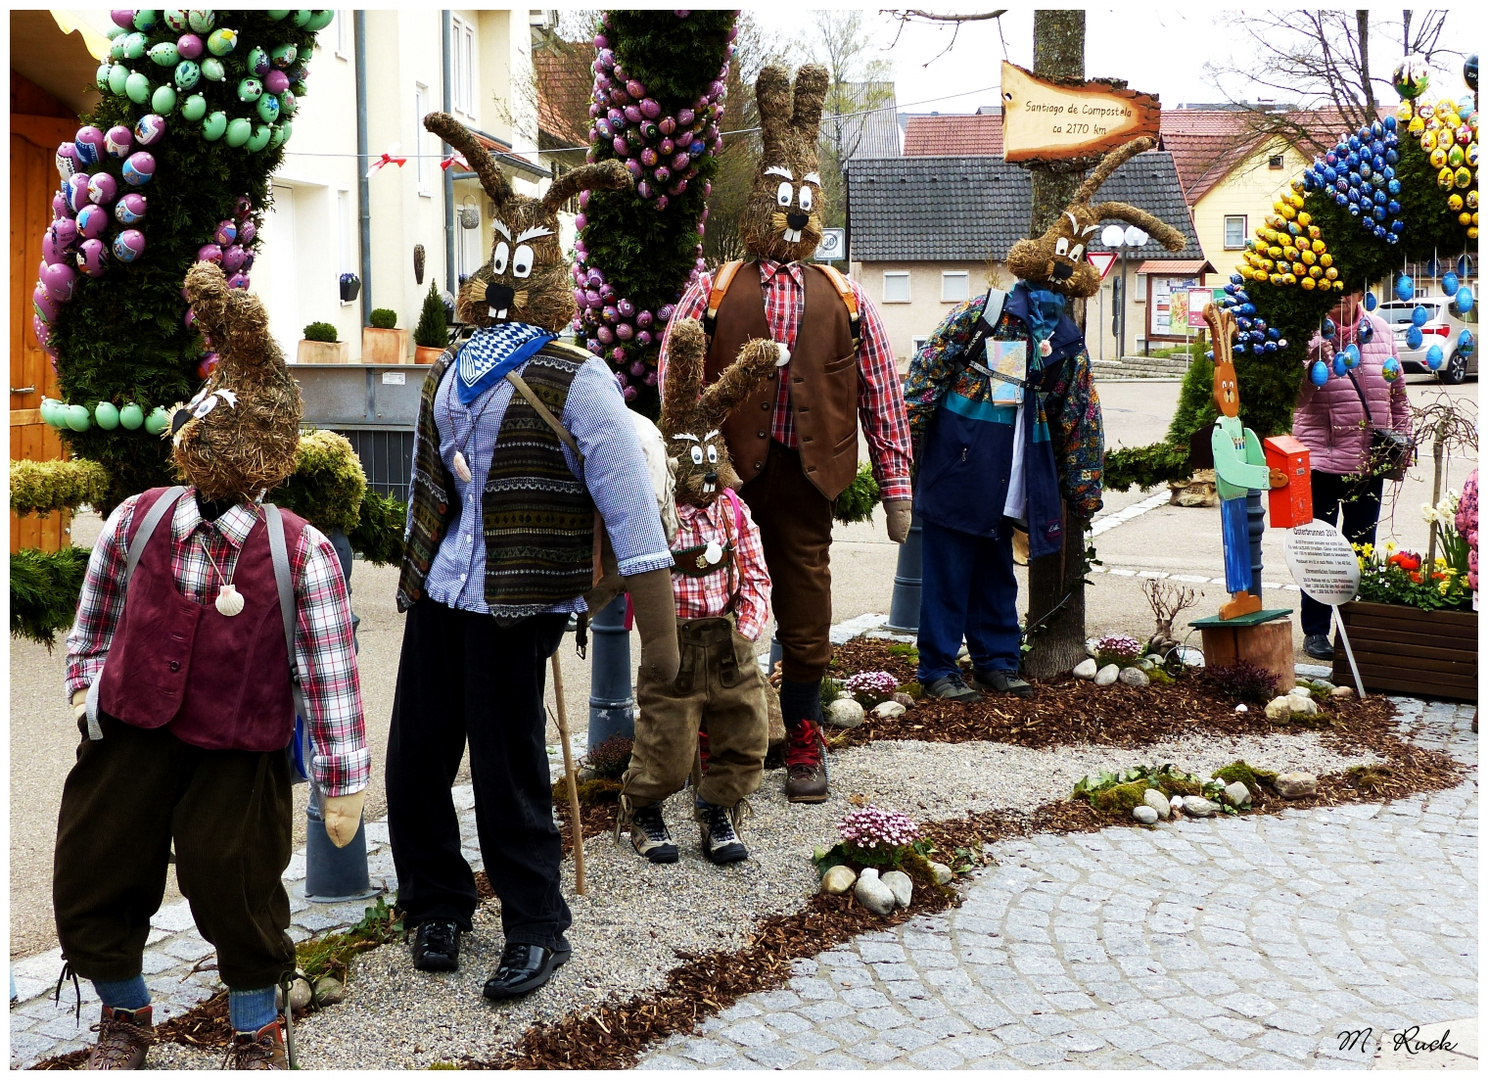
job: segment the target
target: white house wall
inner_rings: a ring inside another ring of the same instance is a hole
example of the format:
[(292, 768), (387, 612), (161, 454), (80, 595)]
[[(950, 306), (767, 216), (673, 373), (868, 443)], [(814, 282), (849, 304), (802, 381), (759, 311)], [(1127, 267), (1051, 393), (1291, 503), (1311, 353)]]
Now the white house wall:
[[(979, 262), (895, 263), (853, 263), (853, 275), (880, 313), (899, 368), (904, 371), (914, 353), (914, 340), (928, 337), (960, 302), (942, 300), (942, 272), (966, 272), (968, 285), (968, 297), (983, 293), (993, 283), (988, 279), (989, 263)], [(908, 302), (884, 301), (885, 271), (893, 273), (907, 272), (910, 277), (910, 298)], [(1012, 282), (1001, 263), (997, 265), (1003, 280), (997, 284), (1008, 288)]]

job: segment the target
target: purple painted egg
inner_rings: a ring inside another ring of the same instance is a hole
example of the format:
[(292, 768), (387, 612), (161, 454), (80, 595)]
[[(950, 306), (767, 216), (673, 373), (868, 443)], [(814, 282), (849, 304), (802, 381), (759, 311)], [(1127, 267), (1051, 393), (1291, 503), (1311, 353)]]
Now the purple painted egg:
[(617, 135), (612, 139), (612, 145), (615, 152), (622, 160), (628, 156), (629, 152), (628, 144), (623, 136)]
[(213, 241), (225, 248), (237, 239), (237, 225), (231, 220), (225, 219), (219, 223), (213, 237)]
[(217, 354), (213, 353), (208, 353), (197, 366), (197, 374), (199, 378), (204, 381), (208, 378), (215, 369), (219, 361)]
[(663, 137), (657, 145), (656, 150), (658, 154), (663, 157), (667, 157), (671, 155), (675, 152), (675, 145), (671, 139)]
[[(671, 195), (675, 196), (683, 194), (686, 190), (688, 185), (688, 181), (685, 177), (680, 179), (670, 186), (668, 190)], [(699, 225), (699, 234), (701, 235), (703, 230), (702, 223), (700, 220)]]
[(672, 168), (678, 171), (682, 171), (687, 168), (691, 160), (691, 156), (686, 152), (680, 152), (673, 157), (672, 162)]
[(630, 341), (634, 335), (634, 328), (628, 323), (620, 323), (615, 330), (616, 336), (623, 341)]
[(142, 194), (131, 192), (126, 194), (115, 204), (114, 211), (115, 219), (122, 224), (131, 225), (143, 218), (146, 212), (147, 204), (146, 198)]
[(629, 104), (624, 107), (623, 111), (626, 121), (631, 124), (637, 124), (641, 122), (643, 116), (639, 107), (634, 104)]
[(113, 202), (118, 193), (118, 183), (111, 174), (104, 172), (99, 172), (92, 175), (88, 185), (88, 195), (91, 202), (98, 206), (105, 206)]
[(48, 231), (48, 236), (53, 239), (59, 249), (71, 251), (75, 246), (78, 239), (78, 233), (76, 221), (71, 217), (59, 217), (51, 222)]
[(60, 189), (52, 195), (51, 207), (55, 217), (59, 217), (70, 216), (70, 209), (67, 204), (66, 196)]
[(221, 264), (224, 254), (222, 247), (215, 243), (207, 243), (198, 248), (197, 261)]
[(242, 265), (240, 268), (241, 272), (245, 274), (250, 271), (255, 261), (256, 256), (251, 250), (247, 251)]
[(634, 303), (627, 298), (618, 301), (616, 307), (618, 314), (624, 318), (629, 319), (635, 315), (636, 311)]
[(599, 326), (595, 335), (603, 344), (610, 345), (614, 340), (614, 335), (608, 326)]
[(51, 298), (43, 284), (39, 280), (33, 289), (33, 311), (36, 317), (46, 324), (50, 324), (54, 321), (59, 310), (59, 305)]
[(77, 158), (80, 164), (88, 166), (97, 164), (104, 157), (105, 136), (102, 130), (91, 124), (78, 129), (73, 141)]
[(152, 145), (162, 138), (166, 129), (166, 121), (161, 115), (149, 113), (142, 116), (136, 124), (134, 131), (134, 136), (137, 142), (143, 146)]
[(597, 308), (601, 303), (601, 299), (598, 292), (593, 289), (587, 289), (584, 293), (584, 298), (585, 306), (591, 308)]
[(248, 196), (244, 195), (239, 195), (235, 201), (234, 206), (233, 213), (236, 218), (240, 220), (248, 216), (252, 210), (252, 203)]
[(47, 349), (50, 335), (50, 325), (42, 320), (37, 315), (33, 314), (32, 319), (32, 329), (38, 343), (43, 349)]
[(656, 198), (655, 203), (658, 211), (665, 210), (669, 202), (668, 197), (664, 194), (659, 194)]
[(625, 161), (625, 163), (627, 169), (633, 177), (639, 180), (642, 174), (642, 167), (639, 161), (633, 157)]
[(642, 99), (647, 96), (646, 87), (637, 80), (631, 79), (626, 82), (625, 87), (627, 94), (634, 99)]
[(177, 39), (177, 50), (180, 57), (185, 60), (196, 61), (202, 56), (205, 50), (205, 45), (201, 37), (194, 33), (184, 33)]
[(88, 191), (90, 176), (86, 173), (79, 172), (70, 177), (64, 186), (68, 209), (75, 215), (89, 204)]
[(658, 124), (659, 131), (665, 136), (671, 136), (677, 129), (677, 122), (675, 118), (668, 116), (661, 119)]
[(642, 180), (636, 186), (636, 192), (639, 197), (649, 200), (653, 194), (651, 186), (648, 181)]
[(654, 167), (658, 161), (656, 151), (649, 147), (641, 151), (640, 158), (642, 165), (648, 167)]
[(237, 241), (241, 244), (246, 246), (252, 243), (256, 237), (256, 225), (250, 220), (242, 222), (238, 229)]
[(59, 304), (69, 303), (72, 298), (77, 278), (77, 271), (70, 265), (59, 263), (58, 264), (46, 266), (41, 275), (42, 284), (53, 301)]
[(278, 69), (272, 69), (263, 76), (263, 87), (268, 93), (276, 95), (281, 94), (289, 89), (290, 81), (286, 73)]
[(42, 257), (45, 265), (53, 265), (63, 263), (68, 264), (72, 262), (70, 247), (59, 244), (53, 230), (49, 228), (43, 235), (42, 246)]
[(183, 322), (186, 329), (191, 330), (196, 329), (197, 323), (197, 317), (193, 306), (188, 306), (183, 318)]
[(96, 238), (85, 239), (79, 246), (78, 259), (78, 266), (84, 274), (95, 278), (101, 276), (107, 269), (108, 250), (104, 242)]
[(126, 263), (133, 262), (143, 254), (145, 247), (145, 236), (137, 229), (125, 229), (114, 238), (112, 249), (114, 257), (120, 261)]
[(671, 176), (670, 170), (665, 166), (657, 166), (654, 171), (653, 176), (658, 185), (667, 183)]
[(229, 277), (226, 284), (229, 289), (236, 289), (247, 290), (250, 284), (248, 276), (240, 272)]
[(674, 310), (673, 305), (667, 304), (662, 307), (657, 314), (657, 318), (663, 323), (669, 322)]
[(95, 239), (102, 236), (108, 224), (109, 215), (107, 210), (101, 206), (89, 204), (78, 213), (77, 225), (80, 235), (86, 239)]
[(617, 362), (623, 363), (626, 358), (626, 351), (623, 346), (617, 345), (611, 349), (611, 357)]
[(54, 160), (60, 179), (64, 182), (75, 173), (79, 171), (79, 166), (75, 144), (69, 141), (59, 144)]
[(123, 176), (126, 182), (134, 186), (142, 186), (152, 178), (155, 170), (155, 160), (152, 154), (146, 151), (138, 151), (130, 156), (125, 162), (123, 169)]
[(653, 98), (646, 97), (640, 102), (640, 110), (643, 116), (653, 120), (658, 118), (662, 112), (659, 103)]
[(640, 378), (645, 374), (646, 366), (643, 361), (637, 360), (631, 364), (629, 369), (630, 373), (633, 377)]
[(110, 19), (118, 26), (125, 29), (133, 29), (135, 12), (131, 9), (119, 9), (110, 11)]
[(122, 125), (115, 125), (106, 132), (104, 146), (107, 155), (115, 159), (121, 159), (127, 156), (131, 151), (134, 139), (130, 129)]
[(242, 246), (234, 244), (222, 250), (222, 264), (224, 271), (230, 274), (239, 270), (242, 266), (247, 254)]
[(684, 108), (678, 111), (676, 121), (681, 128), (688, 128), (693, 122), (695, 115), (694, 110), (689, 108)]
[[(634, 400), (639, 395), (637, 390), (634, 386), (626, 385), (622, 392), (624, 398), (628, 401)], [(618, 350), (623, 353), (624, 350)]]

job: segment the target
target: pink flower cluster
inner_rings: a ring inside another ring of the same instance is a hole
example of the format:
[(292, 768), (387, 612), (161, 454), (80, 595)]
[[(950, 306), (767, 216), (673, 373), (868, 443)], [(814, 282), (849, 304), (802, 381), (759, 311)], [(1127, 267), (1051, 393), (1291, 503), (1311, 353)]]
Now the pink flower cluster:
[(901, 847), (911, 844), (919, 835), (918, 827), (903, 813), (866, 806), (850, 810), (838, 824), (838, 830), (843, 840), (862, 848), (874, 849), (881, 845), (887, 847)]
[(1470, 587), (1476, 592), (1478, 587), (1478, 474), (1475, 468), (1464, 486), (1458, 505), (1455, 523), (1457, 530), (1469, 543), (1468, 563), (1468, 579)]
[(1107, 635), (1097, 641), (1095, 646), (1097, 654), (1109, 654), (1134, 660), (1142, 654), (1142, 644), (1130, 635)]

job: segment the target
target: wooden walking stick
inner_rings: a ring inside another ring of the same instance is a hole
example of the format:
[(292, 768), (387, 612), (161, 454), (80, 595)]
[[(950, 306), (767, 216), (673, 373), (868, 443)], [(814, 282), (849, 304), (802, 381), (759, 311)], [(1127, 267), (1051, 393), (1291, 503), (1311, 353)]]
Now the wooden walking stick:
[(556, 705), (556, 721), (560, 734), (570, 806), (570, 824), (575, 862), (576, 890), (580, 895), (586, 895), (586, 886), (580, 806), (577, 789), (576, 772), (573, 764), (567, 720), (563, 683), (557, 651), (551, 657)]

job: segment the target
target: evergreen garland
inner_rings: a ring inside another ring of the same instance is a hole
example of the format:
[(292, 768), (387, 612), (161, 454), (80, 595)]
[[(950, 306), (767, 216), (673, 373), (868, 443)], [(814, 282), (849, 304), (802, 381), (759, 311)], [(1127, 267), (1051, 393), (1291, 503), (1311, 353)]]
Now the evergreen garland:
[(634, 189), (586, 192), (581, 196), (574, 273), (578, 311), (573, 324), (579, 341), (613, 369), (630, 406), (655, 420), (659, 413), (656, 366), (661, 338), (675, 303), (703, 266), (700, 240), (721, 137), (718, 127), (737, 11), (607, 11), (597, 36), (589, 162), (621, 159), (638, 182)]
[(23, 549), (10, 555), (11, 634), (45, 645), (50, 653), (54, 645), (56, 635), (70, 627), (75, 619), (78, 601), (90, 550), (70, 545), (55, 553), (45, 553), (32, 549)]

